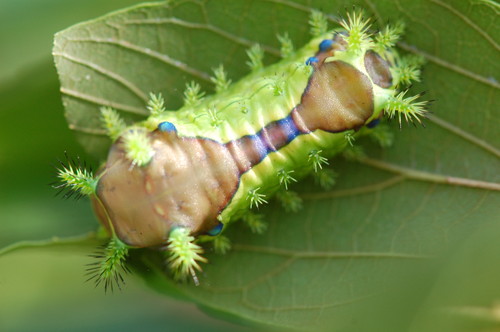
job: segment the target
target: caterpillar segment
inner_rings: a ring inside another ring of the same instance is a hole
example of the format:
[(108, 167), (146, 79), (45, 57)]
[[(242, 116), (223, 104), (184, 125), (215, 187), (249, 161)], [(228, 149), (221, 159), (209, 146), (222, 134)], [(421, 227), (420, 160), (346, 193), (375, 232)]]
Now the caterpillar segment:
[(311, 19), (315, 34), (322, 33), (303, 48), (294, 52), (288, 37), (282, 36), (284, 60), (267, 67), (262, 66), (262, 49), (255, 45), (248, 51), (251, 74), (232, 85), (221, 65), (214, 70), (215, 95), (205, 96), (196, 83), (189, 83), (186, 90), (184, 107), (175, 112), (165, 111), (161, 97), (152, 95), (148, 107), (152, 115), (145, 121), (126, 128), (116, 114), (107, 109), (103, 113), (104, 123), (114, 141), (106, 162), (95, 176), (85, 174), (93, 189), (90, 194), (96, 215), (114, 239), (130, 248), (158, 247), (166, 249), (169, 264), (177, 278), (192, 276), (197, 283), (196, 272), (201, 269), (199, 262), (206, 262), (202, 249), (196, 242), (197, 237), (215, 236), (216, 251), (225, 252), (231, 247), (229, 241), (220, 234), (230, 221), (242, 219), (256, 232), (262, 232), (266, 226), (260, 215), (248, 211), (266, 203), (280, 189), (279, 199), (293, 212), (302, 206), (297, 194), (286, 192), (290, 184), (312, 172), (317, 173), (317, 181), (328, 189), (335, 183), (335, 173), (322, 168), (328, 164), (328, 158), (341, 152), (353, 142), (360, 128), (374, 128), (383, 115), (419, 121), (425, 114), (425, 103), (397, 90), (419, 72), (416, 65), (399, 57), (392, 49), (402, 28), (386, 29), (372, 36), (367, 22), (360, 13), (351, 14), (342, 22), (343, 30), (327, 33), (317, 11)]

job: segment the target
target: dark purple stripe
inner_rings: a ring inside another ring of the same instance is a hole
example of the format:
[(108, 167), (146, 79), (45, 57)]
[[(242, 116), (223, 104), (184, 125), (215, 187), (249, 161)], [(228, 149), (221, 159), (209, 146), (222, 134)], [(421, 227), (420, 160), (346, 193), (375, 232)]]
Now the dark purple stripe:
[(271, 152), (277, 151), (288, 144), (299, 135), (302, 134), (296, 125), (291, 115), (291, 114), (284, 118), (270, 123), (263, 128), (257, 133), (253, 135), (247, 135), (231, 142), (232, 144), (240, 147), (248, 157), (251, 162), (251, 167), (260, 162)]

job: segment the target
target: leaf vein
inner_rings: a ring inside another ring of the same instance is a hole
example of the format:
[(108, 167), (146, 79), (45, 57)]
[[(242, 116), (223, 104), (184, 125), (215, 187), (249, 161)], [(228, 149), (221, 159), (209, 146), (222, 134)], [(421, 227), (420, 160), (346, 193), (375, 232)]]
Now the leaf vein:
[(500, 191), (500, 183), (490, 182), (464, 178), (455, 177), (431, 173), (430, 172), (420, 171), (400, 166), (383, 161), (369, 158), (360, 158), (358, 162), (390, 172), (402, 175), (409, 179), (434, 183), (452, 185), (480, 189)]
[(448, 4), (444, 3), (439, 0), (428, 0), (431, 2), (448, 10), (459, 18), (485, 38), (497, 51), (500, 51), (500, 47), (491, 36), (486, 33), (485, 31), (475, 24), (475, 23), (462, 13)]
[(169, 56), (145, 47), (140, 46), (130, 42), (123, 40), (118, 40), (111, 38), (75, 38), (69, 40), (75, 42), (90, 42), (108, 44), (122, 47), (129, 50), (133, 51), (160, 61), (166, 64), (176, 68), (189, 74), (200, 79), (210, 82), (210, 75), (207, 73), (193, 68), (184, 63)]
[[(130, 20), (123, 22), (126, 24), (170, 24), (182, 26), (187, 28), (196, 29), (207, 30), (215, 34), (223, 37), (233, 42), (249, 47), (257, 43), (256, 41), (252, 41), (238, 36), (230, 33), (218, 27), (211, 24), (197, 23), (181, 20), (177, 18), (172, 17), (170, 18), (139, 19), (134, 20)], [(263, 50), (273, 55), (280, 56), (280, 52), (279, 50), (268, 45), (260, 44)]]
[(72, 62), (85, 66), (94, 70), (97, 72), (102, 74), (119, 83), (124, 86), (128, 89), (135, 95), (143, 101), (146, 102), (149, 100), (146, 94), (130, 81), (118, 74), (112, 71), (94, 63), (80, 58), (75, 57), (65, 53), (53, 53), (54, 56), (58, 56), (66, 59)]
[(419, 259), (432, 258), (430, 256), (408, 253), (384, 252), (340, 252), (318, 251), (313, 251), (307, 252), (296, 250), (278, 248), (239, 244), (234, 244), (234, 250), (252, 252), (266, 254), (289, 257), (296, 259), (310, 259), (314, 258), (331, 259), (351, 259), (356, 258), (360, 259), (367, 258), (376, 258), (399, 259)]
[(340, 197), (348, 196), (352, 196), (366, 194), (379, 191), (393, 186), (405, 180), (405, 176), (399, 175), (401, 176), (395, 176), (388, 179), (380, 182), (358, 187), (341, 190), (337, 190), (325, 192), (313, 193), (302, 194), (301, 198), (305, 200), (309, 200), (324, 199)]
[(107, 99), (94, 96), (83, 93), (79, 91), (74, 90), (62, 87), (60, 90), (63, 94), (92, 103), (105, 106), (111, 107), (115, 109), (134, 114), (143, 115), (143, 116), (148, 114), (146, 110), (142, 108), (124, 104), (119, 103), (111, 101)]
[(487, 78), (485, 77), (465, 69), (457, 65), (453, 64), (434, 55), (432, 55), (407, 44), (403, 42), (399, 42), (398, 45), (401, 48), (407, 51), (420, 55), (429, 61), (447, 69), (454, 71), (462, 75), (482, 83), (490, 86), (497, 89), (500, 89), (500, 84), (493, 78)]
[[(420, 196), (421, 198), (420, 202), (416, 208), (408, 214), (402, 218), (399, 224), (399, 226), (395, 231), (392, 237), (391, 244), (391, 249), (392, 251), (396, 250), (396, 242), (399, 237), (401, 232), (405, 229), (413, 218), (417, 217), (428, 204), (429, 199), (432, 197), (432, 193), (436, 188), (435, 184), (430, 187), (424, 195)], [(417, 241), (415, 238), (415, 244)]]
[(477, 137), (467, 132), (460, 128), (455, 126), (448, 122), (433, 115), (428, 115), (429, 120), (443, 128), (451, 132), (464, 139), (469, 141), (474, 144), (491, 153), (500, 159), (500, 150), (491, 145), (485, 141), (480, 139)]
[(374, 296), (375, 295), (369, 295), (365, 296), (359, 297), (344, 301), (331, 303), (327, 303), (312, 305), (296, 305), (292, 306), (270, 307), (264, 307), (254, 304), (247, 300), (243, 300), (244, 304), (251, 309), (259, 311), (279, 312), (282, 311), (297, 311), (312, 310), (314, 311), (319, 309), (323, 309), (337, 307), (351, 304), (363, 301)]

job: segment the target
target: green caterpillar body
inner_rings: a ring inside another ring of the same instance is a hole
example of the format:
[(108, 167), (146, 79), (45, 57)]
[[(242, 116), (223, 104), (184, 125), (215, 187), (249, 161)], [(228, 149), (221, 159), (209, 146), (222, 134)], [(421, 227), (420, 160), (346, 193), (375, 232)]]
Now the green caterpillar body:
[[(216, 228), (219, 221), (225, 223), (249, 208), (251, 202), (247, 197), (248, 193), (256, 190), (263, 195), (269, 196), (279, 188), (279, 171), (294, 171), (299, 177), (314, 169), (309, 157), (312, 151), (328, 151), (328, 156), (341, 151), (347, 143), (342, 132), (361, 127), (377, 117), (390, 96), (394, 96), (395, 90), (391, 89), (392, 75), (389, 64), (373, 51), (365, 51), (354, 56), (344, 57), (346, 43), (340, 33), (332, 40), (332, 46), (318, 53), (309, 67), (303, 65), (317, 47), (319, 40), (314, 40), (292, 58), (256, 72), (223, 92), (210, 97), (194, 107), (189, 106), (177, 111), (149, 118), (144, 124), (153, 130), (147, 135), (153, 150), (151, 161), (142, 167), (130, 167), (122, 140), (118, 140), (112, 148), (106, 165), (100, 174), (94, 206), (105, 225), (109, 222), (120, 239), (131, 246), (144, 247), (160, 245), (166, 242), (171, 229), (175, 227), (186, 227), (193, 234), (202, 234)], [(279, 93), (275, 89), (278, 80), (282, 80)], [(217, 112), (210, 117), (209, 110)]]
[[(369, 36), (367, 22), (355, 14), (342, 24), (347, 31), (331, 32), (314, 39), (301, 49), (269, 67), (254, 66), (252, 73), (235, 84), (229, 85), (222, 71), (215, 76), (217, 94), (203, 98), (192, 98), (181, 110), (154, 112), (146, 121), (127, 127), (122, 125), (114, 112), (103, 110), (106, 126), (114, 140), (107, 161), (95, 177), (83, 174), (88, 187), (72, 186), (91, 196), (94, 209), (100, 221), (112, 236), (108, 255), (125, 257), (127, 248), (168, 247), (170, 264), (177, 276), (193, 275), (199, 268), (198, 261), (206, 261), (201, 255), (203, 249), (193, 242), (198, 235), (218, 235), (229, 222), (246, 216), (249, 209), (263, 203), (278, 190), (287, 190), (289, 183), (321, 168), (328, 158), (344, 150), (348, 142), (347, 136), (371, 129), (384, 114), (391, 117), (398, 113), (401, 122), (401, 113), (408, 120), (424, 114), (423, 102), (414, 103), (415, 97), (404, 98), (404, 92), (398, 94), (397, 88), (408, 79), (408, 68), (392, 49), (396, 29), (386, 31), (387, 43)], [(97, 279), (106, 278), (113, 269), (108, 260), (96, 269)], [(76, 175), (70, 167), (60, 171), (60, 177), (68, 183)]]

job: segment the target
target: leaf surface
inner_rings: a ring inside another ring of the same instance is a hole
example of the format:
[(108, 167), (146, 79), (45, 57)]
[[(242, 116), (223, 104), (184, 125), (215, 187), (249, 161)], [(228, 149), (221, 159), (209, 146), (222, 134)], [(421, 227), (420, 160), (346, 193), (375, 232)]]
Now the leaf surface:
[(394, 122), (395, 145), (383, 150), (368, 142), (363, 142), (368, 158), (357, 164), (336, 158), (331, 163), (340, 176), (334, 191), (325, 193), (306, 181), (295, 187), (305, 200), (304, 209), (296, 214), (285, 214), (280, 206), (273, 204), (262, 210), (270, 226), (264, 235), (253, 235), (240, 224), (228, 230), (235, 249), (225, 256), (209, 255), (210, 264), (205, 267), (200, 286), (172, 284), (153, 261), (144, 261), (141, 273), (152, 287), (169, 293), (173, 287), (209, 310), (251, 321), (288, 329), (356, 330), (382, 322), (397, 327), (419, 302), (419, 285), (429, 267), (428, 263), (484, 225), (498, 222), (499, 208), (499, 82), (500, 64), (498, 60), (500, 36), (496, 4), (485, 1), (404, 0), (392, 1), (293, 1), (274, 0), (228, 1), (172, 1), (165, 4), (146, 4), (75, 26), (56, 34), (54, 52), (68, 122), (88, 151), (102, 157), (109, 143), (100, 127), (98, 111), (100, 105), (115, 107), (129, 122), (144, 118), (148, 92), (162, 93), (170, 110), (180, 107), (185, 83), (194, 79), (209, 91), (211, 69), (223, 63), (233, 81), (247, 72), (245, 49), (257, 42), (264, 48), (266, 64), (277, 61), (280, 47), (275, 35), (287, 32), (298, 48), (308, 40), (308, 15), (313, 8), (329, 13), (332, 28), (339, 15), (354, 4), (366, 10), (379, 22), (404, 20), (408, 29), (400, 46), (404, 51), (423, 56), (427, 60), (421, 84), (412, 87), (415, 92), (428, 91), (427, 98), (436, 100), (425, 129), (405, 127), (400, 132)]

